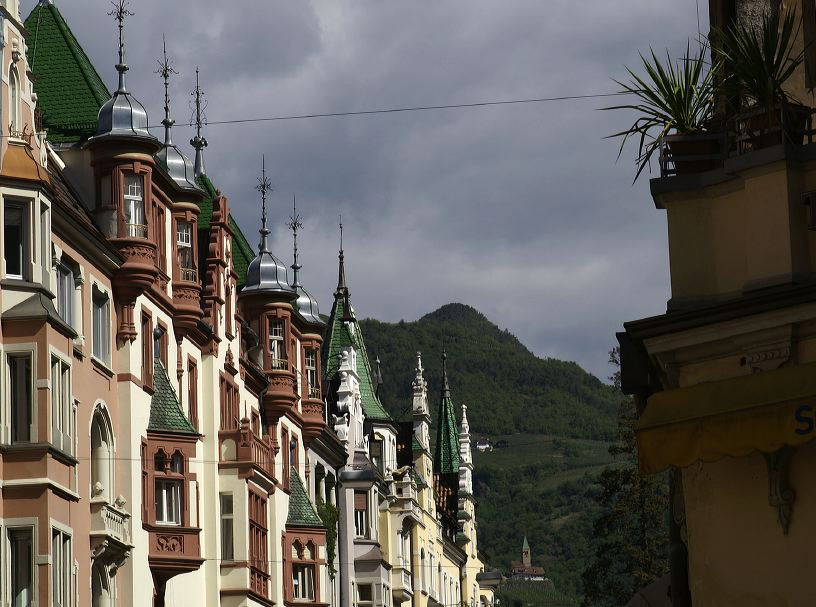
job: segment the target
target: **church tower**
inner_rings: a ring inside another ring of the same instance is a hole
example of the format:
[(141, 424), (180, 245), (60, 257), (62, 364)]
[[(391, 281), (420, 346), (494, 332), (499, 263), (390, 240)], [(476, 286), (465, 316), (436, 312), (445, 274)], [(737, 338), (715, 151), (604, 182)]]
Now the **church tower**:
[(522, 561), (523, 565), (527, 568), (531, 567), (531, 553), (530, 546), (527, 539), (526, 534), (524, 537), (522, 549)]

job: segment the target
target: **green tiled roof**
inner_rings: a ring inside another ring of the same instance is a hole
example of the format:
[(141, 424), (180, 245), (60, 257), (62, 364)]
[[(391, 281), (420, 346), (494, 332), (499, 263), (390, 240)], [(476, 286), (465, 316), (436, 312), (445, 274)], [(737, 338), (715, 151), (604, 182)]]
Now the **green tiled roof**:
[(290, 470), (290, 490), (288, 516), (286, 522), (286, 526), (311, 527), (325, 528), (324, 524), (318, 515), (305, 490), (295, 467), (293, 465)]
[(168, 432), (190, 434), (198, 434), (182, 411), (176, 393), (160, 360), (156, 358), (154, 362), (154, 392), (151, 399), (150, 416), (148, 431)]
[(38, 97), (38, 106), (42, 113), (43, 127), (48, 130), (48, 140), (57, 143), (78, 142), (92, 135), (96, 131), (99, 108), (112, 97), (107, 88), (55, 5), (50, 3), (38, 3), (25, 21), (25, 26), (29, 33), (28, 44), (28, 62), (35, 77), (34, 90)]
[(439, 415), (434, 456), (434, 473), (458, 473), (460, 464), (459, 443), (459, 437), (455, 413), (448, 382), (445, 358), (443, 353), (443, 386), (439, 409)]
[[(234, 218), (230, 214), (230, 226), (233, 232), (233, 266), (238, 277), (237, 282), (239, 289), (245, 284), (247, 268), (249, 264), (256, 255)], [(216, 195), (216, 188), (207, 176), (197, 177), (197, 182), (208, 195), (199, 203), (200, 211), (198, 222), (199, 232), (207, 235), (203, 242), (209, 241), (209, 230), (212, 217), (213, 205)], [(202, 241), (201, 236), (198, 241)]]
[[(340, 354), (342, 349), (350, 345), (354, 347), (357, 354), (357, 372), (359, 380), (363, 412), (368, 419), (376, 421), (392, 421), (391, 417), (381, 404), (374, 391), (372, 379), (372, 373), (360, 326), (350, 305), (349, 316), (352, 320), (348, 323), (343, 322), (345, 311), (344, 297), (337, 295), (335, 299), (327, 326), (327, 333), (324, 343), (323, 359), (326, 369), (324, 376), (330, 384), (337, 374), (340, 364)], [(348, 324), (353, 324), (355, 328), (353, 336), (349, 329)]]

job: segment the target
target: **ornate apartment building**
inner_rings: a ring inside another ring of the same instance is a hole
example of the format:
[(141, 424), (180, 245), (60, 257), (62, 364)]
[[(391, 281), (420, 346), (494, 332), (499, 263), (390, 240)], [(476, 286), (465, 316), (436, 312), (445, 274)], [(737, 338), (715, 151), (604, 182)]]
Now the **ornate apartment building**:
[(327, 321), (301, 283), (297, 252), (297, 215), (292, 220), (295, 242), (292, 281), (285, 266), (269, 249), (265, 174), (258, 187), (263, 210), (258, 251), (254, 251), (230, 214), (230, 204), (205, 173), (200, 120), (191, 162), (174, 142), (168, 79), (173, 72), (164, 58), (164, 141), (150, 133), (147, 112), (127, 86), (124, 39), (126, 7), (118, 2), (119, 51), (117, 88), (112, 96), (54, 3), (41, 0), (23, 23), (17, 0), (0, 0), (2, 68), (0, 163), (0, 217), (3, 254), (0, 285), (0, 605), (78, 607), (220, 605), (452, 606), (490, 604), (500, 576), (486, 568), (478, 551), (468, 424), (464, 406), (458, 423), (445, 373), (439, 408), (439, 431), (432, 456), (427, 388), (418, 354), (412, 421), (394, 421), (382, 405), (347, 287), (342, 249), (334, 305)]

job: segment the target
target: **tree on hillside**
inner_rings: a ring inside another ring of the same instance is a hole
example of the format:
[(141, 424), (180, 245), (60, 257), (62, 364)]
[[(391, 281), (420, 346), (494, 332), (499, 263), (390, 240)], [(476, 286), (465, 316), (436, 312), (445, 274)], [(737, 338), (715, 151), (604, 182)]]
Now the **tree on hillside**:
[[(668, 571), (668, 488), (666, 475), (642, 476), (638, 469), (634, 426), (636, 414), (634, 401), (620, 393), (617, 441), (611, 445), (609, 451), (616, 461), (602, 472), (599, 478), (601, 490), (597, 500), (603, 511), (593, 524), (595, 555), (583, 573), (584, 598), (583, 607), (619, 607), (626, 604), (636, 592)], [(610, 353), (610, 361), (617, 369), (610, 379), (619, 392), (620, 386), (619, 352), (616, 347)]]

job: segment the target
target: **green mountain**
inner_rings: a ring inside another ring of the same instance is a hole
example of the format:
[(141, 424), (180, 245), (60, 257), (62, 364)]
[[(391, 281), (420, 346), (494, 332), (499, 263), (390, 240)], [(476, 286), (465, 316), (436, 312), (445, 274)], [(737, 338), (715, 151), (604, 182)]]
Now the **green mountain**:
[(615, 433), (616, 403), (612, 388), (585, 371), (575, 363), (536, 356), (508, 331), (501, 329), (472, 307), (452, 302), (414, 322), (384, 323), (370, 318), (361, 322), (370, 359), (379, 358), (384, 382), (379, 391), (380, 399), (394, 417), (400, 419), (409, 418), (416, 351), (422, 352), (432, 416), (436, 414), (440, 386), (442, 341), (444, 336), (448, 353), (448, 367), (452, 393), (456, 404), (467, 403), (472, 432), (494, 435), (516, 433), (542, 433), (574, 438), (610, 439)]
[(383, 383), (378, 394), (395, 419), (409, 418), (416, 351), (422, 351), (432, 416), (436, 418), (441, 384), (441, 355), (443, 335), (446, 341), (450, 385), (455, 405), (467, 404), (472, 434), (491, 436), (508, 446), (487, 453), (475, 452), (474, 491), (478, 501), (479, 546), (494, 566), (509, 574), (511, 560), (520, 560), (522, 540), (526, 535), (532, 548), (533, 564), (543, 566), (557, 589), (551, 593), (536, 584), (507, 585), (500, 594), (503, 604), (533, 607), (574, 606), (580, 601), (582, 590), (581, 574), (593, 553), (592, 523), (598, 515), (598, 473), (612, 461), (607, 449), (616, 432), (619, 394), (572, 362), (537, 357), (508, 331), (499, 328), (471, 306), (450, 303), (414, 322), (385, 323), (369, 319), (361, 322), (373, 370), (379, 357)]

